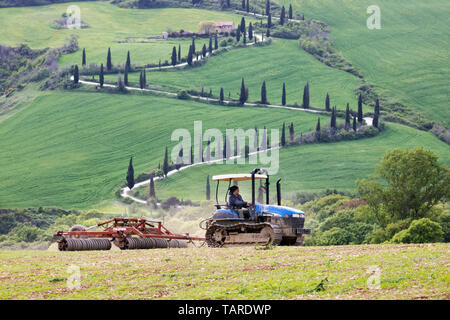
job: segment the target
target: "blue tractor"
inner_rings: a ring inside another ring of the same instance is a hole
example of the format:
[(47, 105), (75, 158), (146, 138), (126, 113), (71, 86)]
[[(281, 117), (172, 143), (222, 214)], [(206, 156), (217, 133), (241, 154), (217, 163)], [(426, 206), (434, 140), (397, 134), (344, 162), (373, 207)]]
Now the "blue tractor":
[[(205, 236), (208, 246), (215, 247), (249, 245), (301, 245), (304, 239), (304, 235), (310, 233), (310, 229), (304, 229), (305, 214), (300, 210), (288, 207), (281, 206), (281, 192), (280, 179), (276, 182), (277, 188), (277, 205), (271, 205), (269, 202), (269, 176), (265, 170), (256, 168), (249, 174), (232, 174), (213, 176), (212, 180), (217, 181), (216, 194), (216, 210), (212, 216), (206, 220), (205, 228), (206, 232)], [(252, 195), (252, 200), (250, 205), (246, 208), (238, 209), (230, 207), (228, 203), (228, 190), (232, 181), (247, 181), (251, 179)], [(265, 180), (264, 188), (266, 195), (266, 203), (255, 203), (255, 180)], [(222, 181), (229, 182), (225, 198), (225, 204), (219, 204), (218, 198), (219, 182)]]

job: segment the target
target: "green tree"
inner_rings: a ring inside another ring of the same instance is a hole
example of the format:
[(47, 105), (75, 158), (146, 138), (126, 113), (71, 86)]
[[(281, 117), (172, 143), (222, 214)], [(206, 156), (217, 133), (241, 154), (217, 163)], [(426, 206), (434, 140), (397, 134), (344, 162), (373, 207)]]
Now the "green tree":
[(218, 38), (216, 34), (214, 44), (214, 50), (217, 50), (218, 48)]
[(357, 130), (357, 125), (356, 116), (354, 116), (353, 119), (353, 131), (356, 132)]
[(266, 15), (269, 15), (270, 13), (270, 0), (266, 0)]
[(266, 104), (268, 103), (267, 99), (266, 90), (266, 83), (264, 80), (261, 88), (261, 102), (262, 104)]
[(245, 86), (244, 79), (245, 78), (242, 78), (240, 94), (240, 96), (239, 100), (242, 105), (246, 102), (248, 98), (247, 94), (247, 90)]
[(247, 0), (246, 3), (246, 11), (248, 14), (250, 10), (249, 1), (249, 0)]
[(283, 146), (283, 148), (286, 144), (285, 131), (285, 123), (284, 121), (282, 126), (281, 141), (281, 146)]
[(316, 125), (316, 136), (318, 140), (319, 142), (320, 140), (320, 129), (321, 131), (320, 124), (320, 119), (319, 117)]
[(373, 118), (372, 125), (377, 128), (379, 127), (379, 111), (380, 113), (379, 101), (377, 98), (376, 101), (374, 109), (374, 116)]
[(150, 180), (149, 196), (152, 198), (155, 198), (156, 196), (154, 181), (153, 175), (151, 175)]
[(289, 15), (288, 13), (289, 19), (293, 19), (293, 11), (291, 3), (289, 6)]
[(357, 189), (362, 198), (366, 200), (379, 225), (384, 228), (390, 222), (410, 218), (415, 219), (424, 218), (432, 208), (441, 201), (446, 202), (450, 197), (450, 170), (444, 165), (439, 164), (437, 155), (420, 147), (412, 149), (396, 149), (387, 151), (375, 170), (376, 175), (356, 182)]
[(209, 39), (209, 43), (208, 50), (210, 54), (211, 55), (213, 51), (212, 38), (211, 36)]
[(268, 28), (272, 27), (272, 22), (271, 15), (269, 12), (267, 20), (267, 26)]
[(336, 129), (337, 128), (336, 119), (336, 106), (334, 106), (333, 110), (332, 108), (332, 113), (331, 117), (330, 126), (332, 129)]
[(363, 118), (362, 103), (362, 96), (360, 92), (358, 99), (358, 122), (361, 124), (363, 122)]
[(221, 104), (224, 102), (224, 92), (222, 87), (220, 90), (220, 96), (219, 100)]
[(192, 64), (193, 56), (193, 52), (192, 45), (190, 45), (187, 58), (187, 62), (190, 67)]
[(349, 131), (350, 127), (350, 113), (349, 104), (348, 102), (346, 106), (345, 123), (345, 130), (348, 131)]
[(246, 32), (246, 24), (245, 19), (246, 18), (242, 17), (240, 25), (240, 30), (244, 35)]
[(283, 81), (282, 96), (282, 104), (283, 106), (286, 105), (286, 89), (285, 84)]
[(192, 54), (195, 54), (196, 51), (195, 48), (196, 50), (195, 45), (195, 40), (196, 39), (192, 38), (192, 45), (191, 43), (192, 49)]
[(285, 8), (283, 5), (281, 9), (280, 20), (280, 25), (284, 25), (285, 19)]
[(82, 66), (85, 66), (86, 64), (86, 55), (85, 48), (83, 48), (82, 57)]
[(134, 176), (134, 170), (132, 162), (133, 157), (130, 158), (130, 159), (128, 168), (126, 177), (127, 185), (130, 190), (134, 187), (135, 183)]
[(128, 86), (128, 73), (129, 69), (128, 64), (125, 65), (124, 76), (124, 82), (125, 86)]
[(104, 84), (104, 70), (103, 65), (102, 63), (100, 67), (99, 82), (101, 88), (102, 88)]
[(328, 93), (326, 94), (325, 105), (325, 109), (326, 111), (330, 111), (330, 98)]
[(78, 84), (79, 80), (79, 70), (77, 65), (75, 65), (73, 72), (73, 80), (74, 84)]
[(442, 242), (444, 239), (444, 233), (440, 224), (427, 218), (421, 218), (412, 222), (408, 229), (403, 230), (397, 233), (392, 237), (391, 242), (394, 243), (429, 243)]
[(128, 70), (131, 70), (131, 64), (130, 57), (130, 53), (128, 50), (127, 55), (126, 65), (128, 68)]
[(249, 24), (248, 35), (248, 36), (250, 42), (253, 38), (253, 27), (251, 21)]
[(177, 55), (178, 53), (178, 62), (181, 63), (181, 46), (179, 43), (178, 51)]
[(302, 107), (305, 108), (309, 108), (310, 106), (310, 102), (309, 87), (309, 83), (307, 82), (304, 88), (303, 97), (303, 102)]
[(173, 46), (171, 58), (171, 62), (172, 66), (175, 66), (177, 63), (177, 55), (176, 48), (177, 47)]
[(168, 148), (166, 146), (165, 151), (165, 152), (163, 164), (163, 172), (166, 177), (167, 177), (167, 175), (169, 171), (168, 153)]
[(202, 54), (203, 58), (205, 58), (207, 53), (206, 44), (204, 44), (202, 48)]
[(107, 71), (111, 71), (112, 69), (111, 51), (109, 47), (108, 49), (107, 58), (106, 68), (107, 66)]

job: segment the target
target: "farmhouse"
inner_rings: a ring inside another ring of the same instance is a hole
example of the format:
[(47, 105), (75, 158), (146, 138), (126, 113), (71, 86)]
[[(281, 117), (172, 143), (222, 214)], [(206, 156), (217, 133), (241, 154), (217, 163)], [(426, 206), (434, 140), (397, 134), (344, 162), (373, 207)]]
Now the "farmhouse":
[(214, 22), (210, 21), (206, 21), (204, 22), (200, 22), (199, 25), (199, 33), (201, 34), (216, 33), (229, 33), (235, 30), (234, 23), (235, 22), (230, 21)]

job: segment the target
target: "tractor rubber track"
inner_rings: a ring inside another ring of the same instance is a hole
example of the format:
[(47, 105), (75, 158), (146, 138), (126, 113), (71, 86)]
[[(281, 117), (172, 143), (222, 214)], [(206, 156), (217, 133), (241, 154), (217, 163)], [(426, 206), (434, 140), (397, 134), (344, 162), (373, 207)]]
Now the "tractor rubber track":
[(239, 222), (232, 224), (224, 224), (216, 223), (208, 228), (205, 235), (206, 241), (209, 247), (228, 247), (235, 246), (256, 245), (259, 243), (253, 241), (247, 242), (240, 242), (226, 243), (228, 242), (220, 243), (216, 242), (213, 238), (214, 233), (219, 229), (223, 229), (226, 231), (234, 230), (238, 228), (244, 228), (248, 230), (250, 229), (257, 230), (257, 229), (261, 230), (265, 227), (269, 227), (273, 230), (274, 238), (271, 244), (276, 245), (280, 245), (282, 241), (282, 232), (281, 228), (277, 225), (266, 222), (258, 223)]

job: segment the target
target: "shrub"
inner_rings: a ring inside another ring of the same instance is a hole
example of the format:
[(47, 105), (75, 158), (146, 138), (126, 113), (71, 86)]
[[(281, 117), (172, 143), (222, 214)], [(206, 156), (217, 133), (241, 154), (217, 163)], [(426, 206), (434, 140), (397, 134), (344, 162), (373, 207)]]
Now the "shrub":
[(343, 245), (348, 244), (353, 241), (352, 240), (352, 234), (346, 230), (341, 228), (335, 227), (331, 229), (326, 231), (319, 236), (317, 240), (317, 244), (326, 246), (329, 245)]
[(186, 100), (190, 99), (190, 95), (188, 94), (186, 90), (180, 90), (177, 95), (178, 100), (179, 99)]
[(442, 242), (444, 238), (444, 233), (441, 226), (436, 222), (432, 221), (427, 218), (421, 218), (412, 222), (408, 229), (403, 230), (395, 234), (391, 240), (392, 243), (421, 243)]

